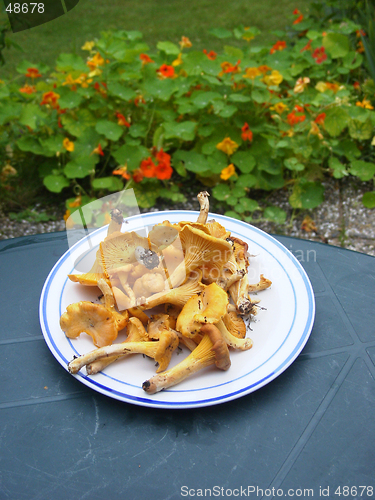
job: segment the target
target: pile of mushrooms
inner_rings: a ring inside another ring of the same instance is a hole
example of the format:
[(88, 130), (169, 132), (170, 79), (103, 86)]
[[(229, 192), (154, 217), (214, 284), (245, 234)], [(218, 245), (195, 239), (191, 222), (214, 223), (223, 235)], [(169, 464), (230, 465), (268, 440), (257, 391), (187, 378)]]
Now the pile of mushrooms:
[[(153, 227), (146, 238), (134, 232), (121, 232), (123, 219), (120, 210), (113, 211), (106, 237), (97, 251), (95, 263), (89, 273), (69, 275), (70, 280), (82, 286), (96, 286), (102, 293), (100, 304), (84, 301), (69, 305), (60, 318), (60, 326), (68, 338), (75, 338), (84, 333), (91, 336), (96, 349), (73, 359), (68, 365), (69, 372), (75, 374), (84, 367), (89, 375), (94, 375), (119, 359), (138, 353), (154, 359), (157, 366), (156, 375), (145, 381), (141, 387), (148, 393), (152, 394), (175, 385), (194, 373), (212, 364), (221, 370), (228, 370), (231, 364), (230, 349), (249, 350), (253, 344), (251, 339), (246, 337), (247, 330), (245, 321), (257, 313), (260, 302), (249, 295), (270, 287), (271, 281), (261, 275), (258, 283), (250, 284), (248, 277), (249, 257), (247, 244), (241, 240), (232, 236), (224, 227), (214, 220), (208, 221), (209, 195), (206, 191), (199, 193), (200, 212), (196, 222), (181, 221), (172, 225), (168, 220)], [(173, 352), (182, 345), (192, 351), (183, 361), (168, 369)], [(115, 343), (120, 332), (127, 334), (124, 341)]]

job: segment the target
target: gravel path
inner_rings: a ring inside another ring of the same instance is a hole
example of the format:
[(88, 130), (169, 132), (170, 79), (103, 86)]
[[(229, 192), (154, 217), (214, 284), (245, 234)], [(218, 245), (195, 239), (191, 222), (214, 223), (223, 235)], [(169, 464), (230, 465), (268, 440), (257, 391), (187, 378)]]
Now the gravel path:
[[(372, 183), (362, 183), (350, 178), (340, 181), (331, 180), (325, 183), (325, 202), (312, 211), (300, 211), (295, 215), (288, 203), (288, 193), (283, 191), (274, 193), (269, 197), (268, 202), (282, 208), (288, 212), (287, 224), (279, 225), (264, 221), (255, 222), (254, 225), (269, 233), (287, 235), (299, 238), (323, 242), (327, 244), (343, 247), (375, 256), (375, 209), (365, 209), (361, 201), (363, 193), (374, 189)], [(6, 216), (0, 205), (0, 239), (6, 239), (35, 234), (65, 230), (65, 223), (62, 217), (63, 213), (56, 212), (56, 221), (33, 223), (26, 221), (15, 221)], [(195, 196), (191, 195), (186, 203), (171, 207), (175, 209), (198, 210), (199, 206)], [(315, 223), (316, 231), (308, 232), (301, 227), (303, 220), (308, 215)], [(152, 209), (151, 211), (163, 210), (168, 209), (164, 204)]]

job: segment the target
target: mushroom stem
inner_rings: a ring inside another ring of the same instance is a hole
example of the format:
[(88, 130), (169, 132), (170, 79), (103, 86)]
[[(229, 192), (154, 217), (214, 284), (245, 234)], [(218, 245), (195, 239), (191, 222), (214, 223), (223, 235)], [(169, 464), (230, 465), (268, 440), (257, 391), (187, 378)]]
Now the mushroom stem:
[(203, 338), (196, 348), (181, 362), (172, 368), (145, 381), (142, 386), (143, 390), (149, 394), (154, 394), (177, 384), (181, 382), (191, 375), (204, 368), (214, 364), (220, 369), (225, 370), (229, 369), (230, 365), (230, 361), (228, 349), (219, 332), (215, 325), (207, 325), (202, 326), (201, 331)]
[(115, 356), (120, 356), (131, 353), (139, 353), (154, 358), (157, 351), (159, 342), (155, 341), (149, 342), (124, 342), (120, 344), (115, 344), (97, 349), (73, 359), (68, 365), (68, 369), (70, 373), (75, 374), (84, 366), (100, 359)]
[(206, 224), (209, 210), (209, 193), (206, 191), (201, 191), (197, 196), (200, 206), (200, 213), (198, 217), (197, 222), (198, 223)]
[(122, 212), (118, 209), (117, 208), (111, 211), (111, 221), (108, 227), (107, 234), (107, 236), (113, 233), (113, 232), (120, 231), (122, 227), (123, 220), (123, 216)]

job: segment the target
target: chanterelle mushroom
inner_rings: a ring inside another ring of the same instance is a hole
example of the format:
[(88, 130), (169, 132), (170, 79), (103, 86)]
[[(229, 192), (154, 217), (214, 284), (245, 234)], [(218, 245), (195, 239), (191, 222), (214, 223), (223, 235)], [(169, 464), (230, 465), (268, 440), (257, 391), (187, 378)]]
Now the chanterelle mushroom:
[(213, 261), (218, 265), (223, 264), (227, 261), (232, 252), (232, 244), (225, 240), (213, 237), (201, 230), (196, 228), (191, 225), (186, 224), (180, 232), (180, 238), (185, 254), (185, 259), (174, 271), (170, 277), (171, 288), (178, 286), (185, 281), (190, 272), (206, 263)]
[(206, 287), (202, 293), (194, 295), (187, 301), (177, 319), (176, 329), (182, 333), (186, 337), (192, 337), (201, 330), (201, 326), (206, 323), (213, 324), (217, 323), (227, 312), (228, 296), (226, 292), (220, 287), (215, 282)]
[(149, 394), (154, 394), (169, 387), (176, 385), (194, 373), (204, 368), (214, 364), (221, 370), (228, 370), (231, 363), (228, 349), (226, 344), (223, 340), (219, 331), (215, 326), (207, 324), (202, 326), (201, 331), (203, 338), (196, 348), (182, 361), (170, 369), (151, 378), (143, 383), (142, 388)]
[(110, 345), (118, 337), (118, 324), (113, 314), (103, 305), (94, 303), (87, 301), (81, 301), (68, 306), (66, 312), (63, 313), (60, 319), (60, 325), (65, 334), (69, 338), (77, 338), (81, 333), (85, 333), (91, 336), (95, 345), (99, 347)]

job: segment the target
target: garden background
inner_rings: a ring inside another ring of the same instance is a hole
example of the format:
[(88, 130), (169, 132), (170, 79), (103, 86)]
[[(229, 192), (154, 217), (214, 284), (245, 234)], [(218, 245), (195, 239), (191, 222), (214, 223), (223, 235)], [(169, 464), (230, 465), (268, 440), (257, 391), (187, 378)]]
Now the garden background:
[(192, 0), (188, 5), (181, 1), (103, 2), (82, 0), (72, 11), (50, 23), (13, 35), (8, 29), (4, 12), (0, 18), (0, 189), (1, 200), (0, 237), (9, 237), (8, 227), (15, 223), (36, 232), (63, 228), (62, 221), (85, 203), (125, 187), (133, 187), (143, 211), (167, 208), (198, 209), (194, 198), (199, 190), (209, 190), (212, 211), (239, 218), (269, 231), (315, 239), (375, 254), (374, 178), (375, 116), (375, 51), (374, 8), (365, 1), (350, 1), (264, 0), (261, 4), (244, 0), (233, 2)]

